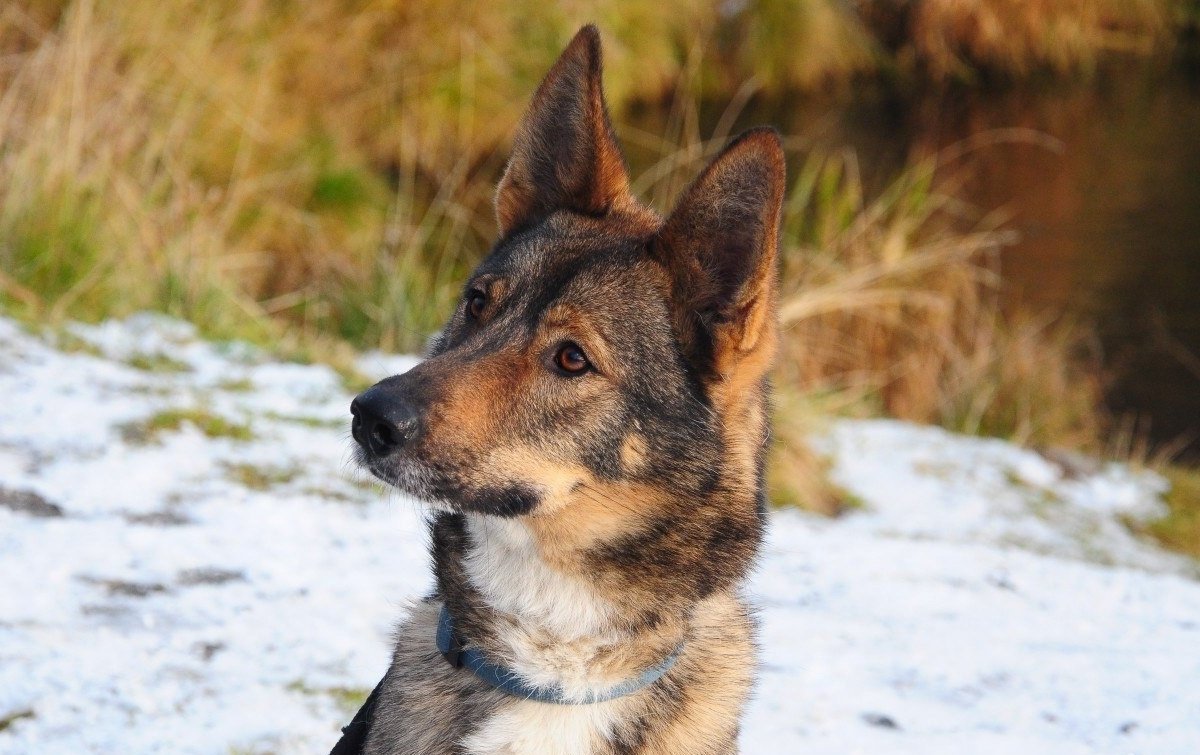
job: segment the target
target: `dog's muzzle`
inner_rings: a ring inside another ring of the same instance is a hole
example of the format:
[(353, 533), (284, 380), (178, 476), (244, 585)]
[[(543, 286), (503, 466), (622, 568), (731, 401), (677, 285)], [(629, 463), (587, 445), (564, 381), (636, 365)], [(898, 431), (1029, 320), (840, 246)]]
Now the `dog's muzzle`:
[(354, 399), (351, 405), (352, 423), (352, 437), (371, 457), (384, 458), (398, 451), (415, 438), (419, 427), (419, 416), (411, 404), (381, 383), (369, 389)]

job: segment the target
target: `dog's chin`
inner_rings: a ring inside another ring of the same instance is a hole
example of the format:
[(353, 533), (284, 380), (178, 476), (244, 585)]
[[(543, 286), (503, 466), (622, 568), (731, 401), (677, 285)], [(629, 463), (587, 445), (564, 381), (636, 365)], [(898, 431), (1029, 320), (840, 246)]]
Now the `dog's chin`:
[(431, 475), (416, 462), (374, 458), (360, 451), (357, 458), (358, 463), (380, 481), (408, 495), (424, 499), (432, 498)]
[(360, 453), (358, 462), (379, 480), (401, 492), (425, 502), (435, 510), (450, 513), (476, 513), (508, 518), (522, 516), (533, 512), (541, 501), (542, 494), (532, 486), (519, 483), (507, 483), (500, 485), (467, 485), (457, 481), (444, 479), (417, 461), (405, 459), (374, 459)]

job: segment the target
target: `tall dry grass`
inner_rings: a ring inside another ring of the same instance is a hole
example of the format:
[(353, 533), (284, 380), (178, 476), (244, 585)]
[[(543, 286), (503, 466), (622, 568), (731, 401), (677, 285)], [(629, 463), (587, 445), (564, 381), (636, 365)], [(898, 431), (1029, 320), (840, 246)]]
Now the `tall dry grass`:
[(1095, 443), (1103, 422), (1097, 411), (1102, 391), (1095, 362), (1088, 359), (1087, 329), (1029, 313), (1003, 310), (998, 266), (1001, 249), (1015, 240), (1000, 220), (956, 201), (952, 150), (914, 164), (877, 197), (865, 198), (853, 155), (811, 159), (800, 172), (788, 201), (784, 271), (785, 291), (780, 313), (791, 355), (783, 367), (783, 382), (844, 403), (911, 420), (936, 423), (969, 433), (1004, 436), (1026, 443)]
[(414, 348), (433, 327), (463, 272), (484, 250), (492, 233), (489, 189), (502, 160), (499, 149), (548, 64), (583, 19), (596, 18), (610, 30), (608, 83), (615, 102), (656, 98), (669, 89), (684, 56), (710, 34), (717, 7), (686, 1), (590, 3), (567, 9), (520, 1), (503, 6), (462, 2), (276, 3), (227, 0), (25, 0), (0, 7), (0, 288), (10, 305), (39, 318), (108, 316), (151, 306), (197, 321), (207, 332), (274, 339), (297, 333), (397, 348)]
[(903, 18), (891, 21), (902, 25), (897, 54), (902, 61), (911, 61), (936, 78), (972, 79), (980, 73), (1019, 77), (1041, 70), (1059, 74), (1093, 69), (1104, 54), (1112, 52), (1146, 54), (1171, 41), (1170, 29), (1183, 22), (1184, 3), (1161, 0), (924, 0), (907, 5)]
[(195, 320), (209, 332), (276, 339), (298, 332), (394, 348), (413, 348), (432, 327), (462, 272), (485, 248), (492, 231), (487, 196), (507, 139), (528, 95), (566, 38), (584, 20), (597, 20), (606, 30), (607, 88), (615, 110), (633, 102), (658, 102), (672, 92), (732, 94), (750, 77), (774, 91), (817, 87), (900, 64), (907, 53), (889, 54), (884, 32), (899, 27), (925, 68), (944, 70), (953, 62), (1022, 69), (1060, 48), (1057, 29), (1071, 21), (1116, 32), (1079, 35), (1078, 49), (1108, 48), (1120, 30), (1156, 41), (1170, 37), (1166, 11), (1176, 0), (1064, 0), (1013, 5), (1013, 0), (972, 0), (979, 28), (964, 20), (959, 3), (910, 3), (903, 23), (881, 24), (868, 10), (832, 0), (753, 0), (736, 8), (711, 0), (622, 0), (551, 5), (520, 0), (500, 6), (451, 0), (369, 2), (228, 0), (19, 0), (0, 6), (0, 290), (11, 306), (40, 317), (100, 317), (152, 306)]
[(776, 383), (781, 392), (777, 431), (781, 438), (774, 462), (774, 495), (820, 511), (835, 512), (846, 505), (844, 495), (821, 477), (822, 463), (802, 441), (827, 414), (884, 415), (1039, 446), (1064, 446), (1104, 452), (1108, 418), (1104, 410), (1102, 373), (1089, 326), (1002, 308), (998, 263), (1000, 250), (1015, 239), (998, 220), (961, 206), (945, 188), (955, 183), (936, 157), (913, 165), (876, 198), (865, 198), (853, 155), (809, 159), (789, 194), (784, 235), (782, 322), (785, 345)]

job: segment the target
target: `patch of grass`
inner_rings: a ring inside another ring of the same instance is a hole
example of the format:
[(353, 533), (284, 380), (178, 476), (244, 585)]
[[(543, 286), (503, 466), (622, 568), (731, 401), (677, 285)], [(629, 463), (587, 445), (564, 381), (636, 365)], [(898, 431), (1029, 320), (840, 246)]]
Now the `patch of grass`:
[(343, 686), (321, 687), (313, 686), (301, 680), (291, 682), (287, 685), (286, 690), (308, 696), (328, 696), (346, 715), (352, 715), (361, 707), (370, 693), (369, 689)]
[(79, 353), (97, 357), (103, 357), (103, 351), (93, 343), (73, 333), (64, 327), (50, 331), (48, 339), (57, 350), (70, 353)]
[(184, 373), (191, 372), (192, 368), (189, 364), (175, 359), (166, 354), (159, 352), (139, 352), (127, 358), (124, 362), (133, 368), (149, 372), (164, 373)]
[[(358, 504), (364, 501), (364, 497), (352, 495), (344, 491), (312, 486), (304, 488), (301, 492), (306, 496), (342, 503), (347, 503)], [(366, 490), (368, 489), (365, 485), (357, 484), (352, 484), (354, 488)], [(371, 492), (378, 493), (381, 489), (377, 486), (369, 488)]]
[(79, 581), (106, 589), (107, 596), (116, 597), (145, 598), (150, 596), (169, 592), (168, 588), (163, 584), (155, 582), (139, 582), (117, 579), (112, 579), (88, 576), (78, 576)]
[(124, 389), (127, 394), (136, 396), (165, 398), (174, 395), (176, 391), (172, 387), (165, 385), (148, 384), (130, 385)]
[(348, 426), (348, 420), (340, 419), (331, 419), (308, 416), (283, 414), (271, 411), (264, 414), (263, 416), (268, 419), (295, 424), (310, 428), (339, 429)]
[(203, 409), (172, 409), (159, 412), (142, 421), (127, 423), (119, 427), (122, 438), (127, 442), (135, 444), (146, 444), (156, 442), (163, 433), (177, 431), (186, 424), (192, 425), (210, 438), (226, 438), (239, 441), (248, 441), (254, 438), (251, 428), (247, 425), (232, 421)]
[(376, 381), (366, 375), (356, 368), (339, 369), (338, 372), (341, 379), (343, 388), (347, 393), (356, 394), (360, 393), (373, 385)]
[(255, 390), (255, 384), (249, 378), (237, 378), (235, 379), (226, 379), (219, 382), (216, 386), (217, 390), (233, 393), (246, 393)]
[(36, 714), (32, 709), (19, 709), (0, 717), (0, 732), (5, 731), (20, 720), (34, 718)]
[(336, 209), (344, 212), (348, 212), (368, 204), (370, 192), (369, 183), (378, 180), (375, 176), (354, 170), (329, 170), (319, 173), (314, 181), (312, 189), (311, 206), (318, 208)]
[(1200, 467), (1167, 466), (1162, 472), (1170, 486), (1162, 497), (1168, 508), (1168, 515), (1158, 520), (1134, 526), (1138, 530), (1150, 535), (1166, 547), (1196, 558), (1200, 558)]
[(830, 461), (813, 450), (807, 436), (818, 425), (810, 406), (791, 390), (785, 387), (776, 395), (776, 413), (773, 430), (774, 440), (767, 472), (768, 497), (772, 505), (781, 507), (790, 506), (829, 516), (838, 516), (848, 511), (862, 508), (865, 502), (830, 479)]
[[(1049, 519), (1063, 511), (1064, 499), (1054, 490), (1034, 484), (1023, 478), (1015, 469), (1007, 468), (1003, 470), (1003, 478), (1012, 488), (1020, 492), (1029, 510), (1041, 519)], [(1079, 532), (1081, 536), (1087, 533)]]
[(224, 465), (227, 476), (232, 480), (252, 490), (263, 491), (279, 485), (283, 485), (292, 482), (302, 474), (302, 470), (297, 467), (260, 466), (251, 464), (239, 463)]

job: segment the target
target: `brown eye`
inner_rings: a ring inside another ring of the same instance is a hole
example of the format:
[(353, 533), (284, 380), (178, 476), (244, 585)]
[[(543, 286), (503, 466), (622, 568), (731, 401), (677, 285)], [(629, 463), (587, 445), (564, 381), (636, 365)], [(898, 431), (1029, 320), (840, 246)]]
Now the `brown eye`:
[(482, 316), (487, 303), (486, 295), (481, 291), (476, 289), (469, 293), (467, 300), (467, 311), (470, 317), (477, 320)]
[(581, 374), (589, 368), (590, 364), (586, 356), (577, 344), (569, 342), (560, 346), (554, 357), (555, 366), (564, 374), (573, 375)]

